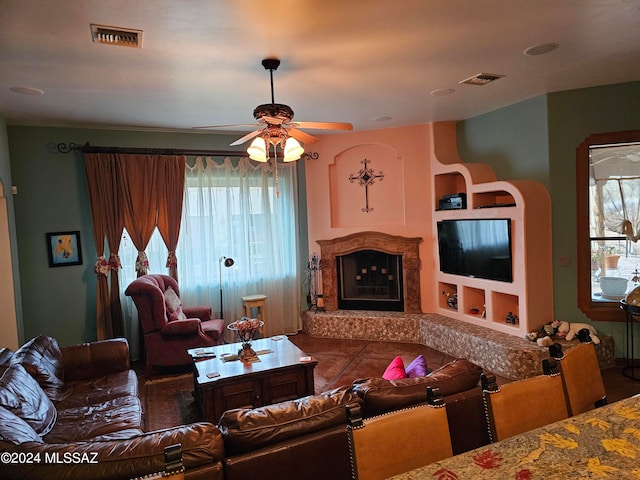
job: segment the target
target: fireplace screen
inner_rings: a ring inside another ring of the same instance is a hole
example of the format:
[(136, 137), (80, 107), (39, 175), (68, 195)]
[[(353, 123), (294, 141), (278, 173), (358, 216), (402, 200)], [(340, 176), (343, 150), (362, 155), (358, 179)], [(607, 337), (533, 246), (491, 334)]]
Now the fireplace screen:
[(336, 257), (338, 282), (338, 309), (358, 310), (404, 311), (404, 307), (402, 287), (402, 256), (371, 250), (367, 250)]

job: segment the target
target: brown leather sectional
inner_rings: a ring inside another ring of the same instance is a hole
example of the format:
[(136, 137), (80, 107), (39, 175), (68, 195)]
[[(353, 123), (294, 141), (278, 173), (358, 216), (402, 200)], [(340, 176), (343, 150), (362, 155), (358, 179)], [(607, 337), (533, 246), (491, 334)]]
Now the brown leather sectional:
[(292, 479), (303, 478), (311, 480), (352, 478), (346, 429), (346, 404), (360, 404), (365, 416), (371, 416), (413, 405), (426, 403), (426, 386), (438, 387), (445, 398), (454, 455), (489, 443), (487, 427), (479, 382), (482, 369), (466, 360), (458, 359), (441, 367), (425, 377), (390, 380), (375, 378), (357, 380), (351, 385), (313, 396), (252, 409), (229, 410), (222, 415), (219, 425), (225, 444), (224, 470), (226, 480), (237, 480), (255, 478)]
[(59, 348), (55, 339), (39, 335), (13, 353), (5, 348), (0, 350), (0, 448), (1, 456), (0, 479), (129, 479), (161, 471), (164, 467), (164, 447), (178, 443), (182, 445), (184, 464), (190, 479), (222, 479), (224, 450), (220, 431), (210, 423), (199, 423), (151, 432), (143, 432), (143, 410), (138, 394), (138, 378), (129, 365), (129, 351), (126, 339), (117, 339)]
[(15, 352), (0, 349), (0, 453), (8, 452), (16, 460), (38, 457), (39, 462), (3, 462), (0, 479), (130, 479), (162, 470), (164, 463), (164, 447), (181, 443), (187, 479), (308, 479), (351, 479), (346, 428), (346, 404), (358, 403), (367, 417), (426, 401), (426, 386), (437, 386), (445, 397), (454, 452), (458, 453), (489, 443), (479, 383), (481, 368), (463, 359), (458, 359), (423, 377), (388, 381), (380, 378), (369, 378), (320, 394), (258, 408), (229, 410), (223, 414), (218, 425), (203, 422), (152, 432), (143, 432), (142, 408), (137, 393), (138, 380), (129, 366), (127, 341), (119, 339), (59, 348), (54, 339), (40, 335)]

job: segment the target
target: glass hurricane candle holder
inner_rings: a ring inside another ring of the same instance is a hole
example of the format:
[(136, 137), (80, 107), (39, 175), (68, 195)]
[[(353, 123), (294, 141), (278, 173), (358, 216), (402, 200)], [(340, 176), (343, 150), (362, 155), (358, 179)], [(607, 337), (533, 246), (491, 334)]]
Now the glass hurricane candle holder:
[(234, 331), (237, 335), (242, 345), (241, 349), (238, 352), (238, 356), (240, 360), (248, 362), (257, 360), (257, 353), (251, 348), (251, 343), (256, 333), (261, 329), (264, 324), (263, 321), (246, 317), (242, 317), (241, 319), (231, 323), (227, 327), (228, 329)]

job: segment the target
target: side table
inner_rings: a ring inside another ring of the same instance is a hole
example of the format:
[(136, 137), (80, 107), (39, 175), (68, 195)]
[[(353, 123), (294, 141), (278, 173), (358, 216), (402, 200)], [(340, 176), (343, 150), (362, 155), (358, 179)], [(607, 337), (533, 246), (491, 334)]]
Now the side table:
[(635, 377), (635, 369), (640, 367), (635, 365), (634, 334), (634, 323), (636, 324), (640, 323), (634, 318), (640, 316), (640, 306), (628, 304), (625, 300), (621, 300), (620, 302), (621, 308), (626, 312), (626, 365), (623, 369), (623, 375), (634, 380), (640, 381), (640, 377)]

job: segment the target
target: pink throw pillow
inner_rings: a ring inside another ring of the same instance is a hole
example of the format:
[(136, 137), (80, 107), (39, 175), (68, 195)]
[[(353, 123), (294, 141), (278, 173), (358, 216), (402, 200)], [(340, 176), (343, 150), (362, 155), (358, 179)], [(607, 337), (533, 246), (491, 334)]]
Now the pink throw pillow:
[(405, 370), (407, 377), (411, 378), (427, 376), (428, 372), (427, 363), (423, 355), (419, 355), (407, 366)]
[(387, 380), (391, 380), (405, 378), (407, 377), (404, 366), (404, 362), (400, 356), (396, 356), (388, 366), (381, 377)]

